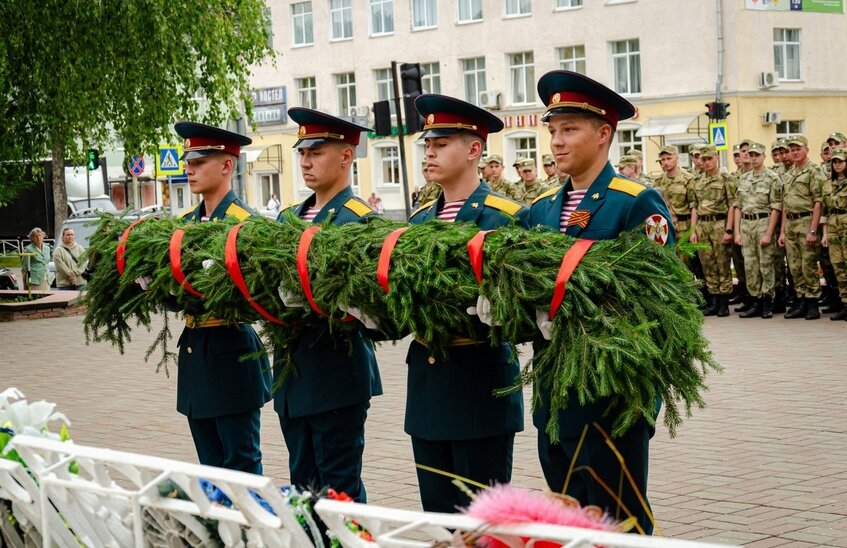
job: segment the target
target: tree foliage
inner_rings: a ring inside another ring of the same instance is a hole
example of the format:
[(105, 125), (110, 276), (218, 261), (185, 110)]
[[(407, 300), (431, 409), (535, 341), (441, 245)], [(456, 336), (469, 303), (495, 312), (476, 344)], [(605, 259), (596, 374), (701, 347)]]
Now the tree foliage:
[[(215, 124), (238, 115), (243, 104), (248, 115), (250, 110), (249, 85), (250, 67), (266, 59), (270, 53), (264, 0), (207, 0), (179, 3), (168, 0), (40, 0), (8, 0), (0, 3), (0, 108), (5, 122), (0, 125), (0, 173), (0, 204), (9, 202), (24, 183), (24, 164), (39, 162), (52, 155), (81, 162), (86, 148), (101, 148), (109, 142), (123, 142), (127, 154), (151, 152), (161, 140), (169, 140), (171, 126), (177, 119), (201, 119)], [(64, 170), (53, 174), (64, 196)]]

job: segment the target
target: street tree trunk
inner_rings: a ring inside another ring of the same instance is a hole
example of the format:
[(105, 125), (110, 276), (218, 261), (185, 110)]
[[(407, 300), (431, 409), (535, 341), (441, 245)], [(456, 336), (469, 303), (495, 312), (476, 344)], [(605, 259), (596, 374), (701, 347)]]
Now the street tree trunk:
[[(64, 161), (65, 143), (61, 138), (57, 138), (53, 143), (52, 156), (52, 179), (54, 206), (54, 221), (55, 223), (54, 232), (60, 228), (63, 222), (67, 217), (67, 194), (65, 182), (65, 172)], [(52, 237), (56, 234), (49, 234), (48, 237)]]

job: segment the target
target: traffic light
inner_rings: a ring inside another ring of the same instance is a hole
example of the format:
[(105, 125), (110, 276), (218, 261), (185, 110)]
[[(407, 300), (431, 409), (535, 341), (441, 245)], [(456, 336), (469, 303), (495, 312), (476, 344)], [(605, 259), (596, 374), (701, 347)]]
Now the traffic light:
[(414, 102), (417, 95), (413, 95), (411, 96), (407, 96), (403, 98), (404, 104), (404, 111), (406, 116), (405, 120), (406, 130), (408, 134), (416, 133), (422, 131), (425, 121), (423, 117), (419, 114), (414, 105)]
[(718, 110), (719, 118), (722, 119), (726, 119), (730, 114), (728, 110), (729, 104), (730, 103), (720, 102), (718, 104)]
[(99, 167), (100, 163), (99, 153), (97, 149), (89, 149), (87, 153), (87, 162), (86, 166), (89, 171), (95, 170)]
[(707, 108), (706, 114), (710, 120), (716, 121), (720, 119), (719, 112), (719, 107), (720, 103), (714, 101), (704, 104)]
[(402, 93), (406, 96), (417, 96), (423, 93), (422, 78), (427, 72), (417, 63), (404, 63), (400, 65), (400, 73)]
[(374, 115), (374, 131), (377, 136), (390, 136), (392, 132), (391, 110), (388, 99), (382, 101), (374, 102), (372, 108)]

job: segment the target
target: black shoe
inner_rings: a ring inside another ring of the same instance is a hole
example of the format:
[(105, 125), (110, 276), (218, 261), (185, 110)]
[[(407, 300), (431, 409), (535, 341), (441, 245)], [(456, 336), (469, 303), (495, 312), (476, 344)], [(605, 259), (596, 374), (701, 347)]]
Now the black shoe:
[(711, 295), (709, 306), (702, 310), (703, 316), (712, 316), (716, 315), (719, 307), (718, 303), (719, 295)]
[(739, 312), (743, 313), (749, 311), (754, 305), (756, 299), (752, 297), (744, 298), (744, 304), (741, 306), (734, 309), (735, 312)]
[(744, 290), (734, 290), (732, 294), (728, 299), (728, 304), (733, 305), (742, 303), (744, 300)]
[(729, 316), (730, 313), (728, 305), (730, 299), (728, 295), (718, 295), (718, 309), (716, 315), (718, 317), (724, 317)]
[(838, 321), (847, 320), (847, 306), (842, 306), (841, 310), (830, 317), (831, 322), (832, 321)]
[(739, 314), (739, 318), (747, 318), (760, 317), (762, 313), (762, 298), (752, 298), (750, 305), (747, 310)]
[(834, 302), (830, 302), (826, 307), (821, 310), (821, 313), (829, 314), (841, 312), (844, 307), (840, 300)]
[(773, 317), (772, 306), (773, 298), (769, 296), (764, 296), (762, 300), (761, 318), (765, 319), (769, 319)]
[(807, 299), (807, 311), (805, 317), (806, 320), (812, 320), (819, 319), (821, 316), (820, 312), (818, 308), (817, 298), (812, 297), (812, 298)]
[(796, 319), (805, 317), (807, 312), (807, 300), (800, 297), (795, 298), (795, 304), (785, 313), (784, 318), (789, 319)]
[(781, 314), (786, 312), (785, 299), (785, 293), (783, 289), (778, 289), (775, 294), (775, 296), (772, 301), (772, 313), (776, 313)]
[(712, 306), (714, 301), (714, 297), (705, 290), (702, 292), (704, 304), (698, 308), (701, 312), (705, 312), (707, 310)]

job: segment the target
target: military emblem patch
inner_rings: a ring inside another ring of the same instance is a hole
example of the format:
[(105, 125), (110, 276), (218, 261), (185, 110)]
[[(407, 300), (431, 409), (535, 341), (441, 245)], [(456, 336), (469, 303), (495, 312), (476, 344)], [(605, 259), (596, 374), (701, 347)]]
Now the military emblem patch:
[(184, 148), (187, 149), (191, 147), (191, 140), (187, 138), (187, 139), (184, 140)]
[(306, 134), (306, 130), (307, 131), (305, 126), (301, 126), (298, 132), (301, 136)]
[(646, 220), (646, 236), (651, 240), (664, 246), (667, 243), (669, 234), (669, 224), (666, 218), (658, 214), (650, 215)]
[(431, 113), (431, 114), (428, 115), (426, 120), (426, 124), (429, 125), (433, 124), (435, 120), (435, 115)]
[(559, 93), (555, 93), (552, 97), (550, 102), (552, 103), (550, 104), (555, 104), (559, 103), (561, 98), (561, 94)]

